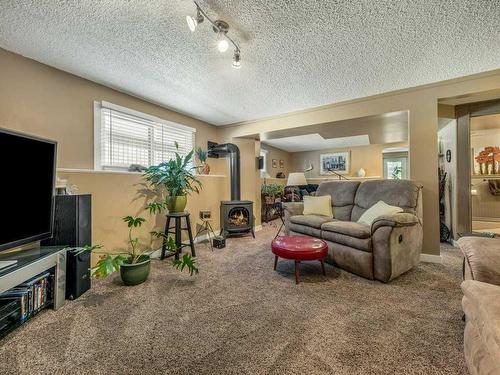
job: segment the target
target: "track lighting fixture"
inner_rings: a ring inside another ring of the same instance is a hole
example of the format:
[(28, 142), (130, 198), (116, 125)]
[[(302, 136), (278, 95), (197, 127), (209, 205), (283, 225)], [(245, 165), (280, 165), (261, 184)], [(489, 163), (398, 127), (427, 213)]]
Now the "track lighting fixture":
[(236, 69), (242, 68), (241, 67), (241, 61), (240, 52), (239, 50), (235, 50), (234, 53), (232, 67)]
[(238, 45), (234, 42), (228, 34), (229, 26), (225, 21), (221, 20), (217, 20), (213, 21), (201, 8), (198, 4), (194, 1), (196, 8), (197, 13), (196, 17), (190, 16), (186, 16), (186, 20), (189, 28), (193, 33), (195, 31), (198, 25), (204, 21), (204, 18), (208, 20), (212, 26), (213, 31), (216, 33), (216, 43), (218, 51), (222, 53), (226, 52), (229, 47), (229, 43), (232, 43), (235, 48), (233, 59), (233, 64), (232, 64), (234, 68), (240, 68), (241, 66), (240, 50)]
[(191, 32), (195, 32), (196, 29), (198, 25), (204, 21), (204, 18), (200, 11), (199, 7), (197, 10), (197, 15), (196, 17), (190, 16), (186, 16), (186, 20), (189, 28)]

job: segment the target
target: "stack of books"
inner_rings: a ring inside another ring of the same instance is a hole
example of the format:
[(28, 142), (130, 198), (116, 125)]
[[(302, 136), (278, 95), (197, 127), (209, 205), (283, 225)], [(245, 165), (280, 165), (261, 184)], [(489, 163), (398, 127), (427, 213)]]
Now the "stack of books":
[(46, 272), (35, 277), (1, 294), (0, 295), (0, 306), (6, 305), (13, 301), (17, 301), (18, 306), (20, 306), (19, 322), (22, 323), (24, 322), (37, 313), (52, 302), (52, 273)]

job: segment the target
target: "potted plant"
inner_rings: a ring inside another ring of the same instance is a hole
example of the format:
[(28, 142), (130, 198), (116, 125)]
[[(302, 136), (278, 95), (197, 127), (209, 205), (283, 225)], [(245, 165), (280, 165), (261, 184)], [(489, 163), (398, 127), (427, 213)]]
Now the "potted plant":
[(210, 172), (210, 167), (207, 162), (207, 159), (208, 155), (207, 151), (201, 148), (202, 147), (197, 147), (195, 150), (196, 157), (197, 157), (201, 164), (201, 165), (197, 167), (200, 174), (208, 175)]
[(202, 187), (201, 183), (193, 173), (192, 161), (194, 150), (192, 150), (183, 158), (178, 152), (179, 147), (176, 141), (175, 143), (176, 151), (173, 159), (148, 168), (143, 175), (146, 181), (156, 188), (165, 188), (168, 194), (165, 200), (166, 206), (171, 213), (184, 212), (187, 202), (187, 194), (194, 192), (199, 193)]
[(127, 252), (119, 253), (112, 253), (98, 250), (102, 247), (99, 245), (85, 248), (86, 251), (92, 251), (100, 255), (99, 259), (95, 267), (91, 268), (91, 276), (99, 278), (106, 277), (116, 271), (120, 271), (121, 278), (125, 285), (136, 285), (142, 283), (148, 278), (150, 271), (150, 257), (151, 249), (148, 253), (148, 248), (141, 250), (139, 248), (139, 239), (133, 236), (133, 229), (140, 227), (146, 220), (141, 217), (126, 216), (122, 219), (127, 224), (129, 229), (127, 242), (129, 247)]
[(264, 198), (266, 204), (271, 204), (275, 202), (275, 199), (282, 196), (284, 189), (283, 185), (277, 184), (265, 184), (261, 186), (261, 194)]
[[(116, 271), (120, 271), (120, 275), (123, 282), (126, 286), (131, 286), (140, 284), (147, 280), (150, 272), (151, 254), (154, 250), (146, 248), (142, 250), (139, 249), (139, 239), (133, 236), (133, 232), (134, 228), (139, 228), (146, 220), (140, 217), (127, 216), (122, 219), (129, 227), (128, 240), (129, 248), (127, 252), (119, 253), (101, 251), (102, 245), (87, 246), (83, 248), (75, 249), (80, 252), (92, 252), (100, 254), (98, 262), (91, 270), (91, 276), (98, 278), (103, 278), (108, 276)], [(181, 271), (187, 268), (190, 274), (198, 273), (198, 270), (195, 259), (187, 253), (182, 258), (173, 261), (172, 265)], [(175, 242), (171, 237), (167, 236), (161, 231), (154, 231), (150, 233), (156, 238), (162, 238), (166, 246), (168, 251), (174, 254), (180, 250), (175, 247)], [(147, 206), (150, 212), (154, 212), (153, 204)]]

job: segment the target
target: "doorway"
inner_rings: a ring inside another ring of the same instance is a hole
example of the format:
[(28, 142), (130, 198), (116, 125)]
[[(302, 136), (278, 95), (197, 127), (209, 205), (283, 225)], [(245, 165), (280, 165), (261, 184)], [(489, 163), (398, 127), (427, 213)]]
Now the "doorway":
[(459, 152), (457, 156), (457, 199), (459, 203), (457, 207), (457, 232), (461, 234), (472, 232), (477, 232), (495, 234), (500, 234), (500, 100), (462, 105), (456, 106), (457, 124), (457, 148)]
[(472, 231), (477, 232), (500, 234), (500, 114), (487, 115), (474, 117), (470, 121), (470, 145), (472, 158), (471, 163), (472, 168), (471, 175), (471, 199), (472, 221)]

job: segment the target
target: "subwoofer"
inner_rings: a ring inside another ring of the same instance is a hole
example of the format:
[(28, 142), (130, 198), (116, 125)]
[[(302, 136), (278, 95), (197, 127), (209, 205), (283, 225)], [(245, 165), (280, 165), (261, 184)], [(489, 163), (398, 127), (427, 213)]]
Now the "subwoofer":
[(91, 277), (90, 273), (91, 259), (91, 254), (86, 251), (82, 251), (78, 249), (74, 249), (68, 250), (67, 254), (66, 299), (74, 300), (91, 288)]

